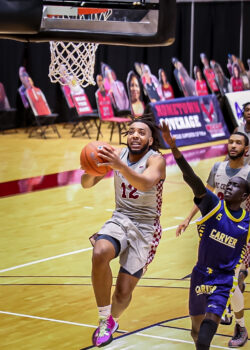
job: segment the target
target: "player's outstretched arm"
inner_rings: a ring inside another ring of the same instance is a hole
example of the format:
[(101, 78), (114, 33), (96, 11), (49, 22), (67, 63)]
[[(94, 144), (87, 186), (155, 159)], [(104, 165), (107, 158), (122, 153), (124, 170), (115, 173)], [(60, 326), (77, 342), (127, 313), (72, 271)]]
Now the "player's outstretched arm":
[(176, 230), (176, 235), (177, 237), (181, 235), (187, 228), (188, 227), (190, 222), (192, 219), (196, 214), (199, 210), (199, 208), (195, 205), (194, 205), (188, 216), (180, 223)]
[[(195, 215), (196, 215), (199, 210), (200, 209), (196, 206), (198, 205), (194, 205), (191, 210), (187, 217), (185, 218), (177, 228), (176, 231), (176, 236), (180, 236), (187, 228), (188, 227), (190, 222)], [(207, 183), (206, 187), (212, 192), (214, 192), (214, 187), (213, 187)]]
[(170, 132), (169, 127), (165, 122), (161, 127), (162, 134), (165, 141), (170, 147), (177, 164), (183, 174), (183, 178), (185, 181), (191, 188), (196, 198), (201, 198), (205, 196), (206, 194), (206, 188), (201, 179), (195, 174), (193, 170), (184, 157), (176, 145), (175, 138), (173, 137), (172, 136)]

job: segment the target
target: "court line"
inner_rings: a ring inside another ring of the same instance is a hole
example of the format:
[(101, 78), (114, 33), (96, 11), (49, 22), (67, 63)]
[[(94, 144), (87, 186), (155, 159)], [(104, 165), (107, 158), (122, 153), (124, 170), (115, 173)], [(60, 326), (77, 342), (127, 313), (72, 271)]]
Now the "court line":
[(82, 324), (80, 323), (67, 321), (55, 319), (42, 317), (29, 315), (25, 314), (14, 313), (5, 311), (0, 311), (0, 314), (4, 314), (14, 316), (24, 317), (26, 318), (37, 319), (41, 320), (54, 322), (59, 323), (74, 325), (79, 326), (91, 328), (97, 328), (97, 326), (86, 324)]
[[(190, 341), (187, 341), (179, 339), (165, 337), (150, 335), (145, 334), (141, 333), (135, 333), (135, 335), (157, 339), (166, 340), (175, 342), (179, 342), (183, 343), (190, 344), (194, 345), (194, 342)], [(230, 350), (230, 348), (226, 347), (224, 347), (216, 345), (210, 345), (210, 347), (222, 349), (228, 349)]]
[(50, 257), (38, 260), (23, 264), (11, 267), (6, 269), (0, 270), (0, 274), (1, 273), (17, 269), (28, 266), (43, 262), (59, 258), (67, 256), (76, 254), (90, 250), (94, 249), (91, 247), (89, 248), (87, 248), (79, 250), (66, 253)]
[[(90, 248), (86, 248), (79, 250), (66, 253), (50, 257), (34, 261), (23, 264), (0, 270), (0, 273), (2, 273), (28, 266), (51, 260), (67, 256), (76, 254), (94, 249), (91, 246)], [(174, 229), (178, 227), (178, 225), (176, 225), (174, 226), (165, 228), (161, 231), (166, 231)], [(189, 223), (191, 224), (195, 223), (193, 222), (195, 221), (191, 222)]]
[[(36, 319), (44, 321), (48, 321), (58, 323), (73, 325), (78, 326), (90, 328), (95, 328), (96, 330), (97, 326), (95, 325), (85, 324), (74, 322), (64, 320), (60, 320), (56, 319), (43, 317), (30, 315), (17, 313), (10, 312), (4, 311), (0, 311), (0, 314), (22, 317), (27, 318)], [(115, 332), (119, 333), (127, 333), (127, 331), (121, 330), (120, 329)]]

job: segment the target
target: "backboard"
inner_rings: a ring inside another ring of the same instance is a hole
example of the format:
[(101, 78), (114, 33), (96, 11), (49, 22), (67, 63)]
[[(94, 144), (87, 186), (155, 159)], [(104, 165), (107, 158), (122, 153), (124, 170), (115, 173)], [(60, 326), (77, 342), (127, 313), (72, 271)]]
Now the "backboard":
[[(1, 0), (0, 15), (0, 37), (14, 40), (34, 42), (59, 41), (70, 42), (90, 42), (116, 45), (137, 46), (157, 46), (170, 45), (174, 42), (175, 32), (176, 4), (176, 0), (142, 0), (136, 1), (120, 0), (116, 1), (110, 0), (101, 1), (90, 0), (86, 1), (68, 0), (15, 0), (11, 2), (8, 0)], [(91, 14), (99, 11), (102, 13), (109, 12), (109, 16), (105, 20), (97, 19)]]

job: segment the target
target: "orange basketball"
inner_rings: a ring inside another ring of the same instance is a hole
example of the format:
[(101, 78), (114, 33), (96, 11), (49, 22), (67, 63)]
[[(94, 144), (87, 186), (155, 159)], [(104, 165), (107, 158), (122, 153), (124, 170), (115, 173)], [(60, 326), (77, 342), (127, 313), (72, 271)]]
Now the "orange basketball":
[(104, 162), (106, 161), (97, 155), (97, 154), (100, 149), (105, 145), (106, 146), (110, 146), (107, 142), (99, 141), (94, 141), (89, 143), (82, 149), (80, 156), (80, 161), (82, 169), (83, 169), (89, 174), (95, 176), (100, 176), (104, 175), (112, 169), (108, 166), (104, 166), (98, 167), (97, 163)]

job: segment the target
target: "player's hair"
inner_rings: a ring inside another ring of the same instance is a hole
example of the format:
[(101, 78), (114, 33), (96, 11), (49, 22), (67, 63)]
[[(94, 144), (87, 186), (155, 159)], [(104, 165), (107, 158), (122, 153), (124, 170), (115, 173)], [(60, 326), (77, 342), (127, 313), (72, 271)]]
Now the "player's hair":
[(238, 131), (236, 131), (232, 133), (232, 135), (236, 135), (234, 134), (239, 135), (240, 135), (244, 137), (245, 142), (245, 146), (248, 146), (249, 144), (249, 140), (247, 135), (242, 132)]
[[(160, 147), (160, 139), (159, 137), (160, 129), (156, 124), (153, 116), (152, 113), (144, 113), (144, 115), (140, 117), (134, 118), (132, 120), (129, 124), (129, 126), (135, 122), (139, 122), (143, 123), (147, 125), (151, 131), (153, 139), (153, 142), (150, 148), (160, 153), (159, 149)], [(128, 135), (128, 131), (127, 131), (123, 134), (126, 136)]]

